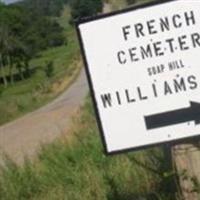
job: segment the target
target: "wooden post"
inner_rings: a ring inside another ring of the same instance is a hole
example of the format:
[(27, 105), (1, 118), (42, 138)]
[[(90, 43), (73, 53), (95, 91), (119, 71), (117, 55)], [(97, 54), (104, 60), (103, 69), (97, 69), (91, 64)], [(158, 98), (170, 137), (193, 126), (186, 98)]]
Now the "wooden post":
[(177, 145), (172, 147), (172, 154), (173, 160), (176, 170), (179, 183), (181, 196), (181, 200), (200, 200), (200, 192), (199, 194), (200, 188), (200, 151), (199, 144), (195, 144), (189, 143), (191, 144), (187, 144)]

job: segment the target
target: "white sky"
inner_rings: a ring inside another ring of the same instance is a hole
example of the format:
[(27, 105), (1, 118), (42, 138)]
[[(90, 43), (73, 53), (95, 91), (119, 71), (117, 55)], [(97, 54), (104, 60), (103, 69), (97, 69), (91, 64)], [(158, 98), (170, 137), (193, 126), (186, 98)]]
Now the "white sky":
[(7, 4), (12, 3), (18, 1), (16, 0), (3, 0), (3, 2), (5, 2)]

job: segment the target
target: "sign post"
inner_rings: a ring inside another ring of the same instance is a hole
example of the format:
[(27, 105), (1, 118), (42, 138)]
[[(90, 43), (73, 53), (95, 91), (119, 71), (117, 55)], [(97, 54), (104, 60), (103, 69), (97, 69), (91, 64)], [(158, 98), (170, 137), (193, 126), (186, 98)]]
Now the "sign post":
[(166, 143), (176, 143), (180, 141), (184, 142), (192, 138), (199, 138), (200, 134), (200, 36), (200, 1), (193, 1), (178, 0), (174, 1), (162, 1), (162, 3), (150, 3), (110, 14), (106, 14), (89, 19), (85, 19), (77, 24), (77, 29), (84, 59), (87, 75), (101, 133), (106, 153), (111, 154), (144, 148)]
[(180, 186), (181, 193), (183, 197), (184, 200), (199, 200), (199, 195), (200, 171), (200, 152), (199, 147), (197, 142), (193, 142), (193, 143), (178, 145), (172, 147), (172, 156), (178, 175)]

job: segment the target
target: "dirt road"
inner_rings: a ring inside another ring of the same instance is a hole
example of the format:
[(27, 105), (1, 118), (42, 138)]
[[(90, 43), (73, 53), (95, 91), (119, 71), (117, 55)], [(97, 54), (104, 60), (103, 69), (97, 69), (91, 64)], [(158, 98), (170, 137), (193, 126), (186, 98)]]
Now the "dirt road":
[(61, 135), (67, 132), (70, 125), (70, 120), (74, 112), (77, 110), (84, 100), (85, 97), (88, 92), (88, 87), (84, 70), (83, 68), (77, 80), (70, 86), (68, 90), (51, 103), (38, 110), (23, 117), (15, 121), (0, 127), (0, 147), (1, 151), (7, 154), (11, 158), (18, 163), (22, 163), (25, 155), (29, 157), (35, 155), (41, 144), (47, 143), (51, 142)]
[[(23, 163), (24, 156), (29, 157), (29, 158), (34, 156), (40, 148), (41, 144), (45, 144), (50, 143), (63, 134), (66, 134), (70, 126), (71, 118), (73, 114), (80, 106), (84, 101), (84, 99), (88, 92), (88, 86), (85, 74), (84, 69), (82, 69), (81, 73), (75, 82), (71, 85), (69, 89), (56, 99), (52, 102), (38, 110), (23, 117), (17, 120), (0, 127), (0, 152), (6, 153), (11, 159), (20, 164)], [(104, 13), (108, 12), (112, 9), (109, 4), (104, 4)]]

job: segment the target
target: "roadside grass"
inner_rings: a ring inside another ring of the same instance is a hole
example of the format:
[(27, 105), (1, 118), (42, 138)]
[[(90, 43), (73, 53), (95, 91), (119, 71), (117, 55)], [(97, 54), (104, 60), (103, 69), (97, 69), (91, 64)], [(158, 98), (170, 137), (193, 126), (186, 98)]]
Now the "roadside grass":
[(0, 199), (7, 200), (66, 200), (156, 200), (174, 200), (175, 188), (173, 184), (173, 176), (167, 164), (168, 162), (164, 155), (164, 151), (160, 148), (156, 148), (122, 155), (110, 156), (105, 156), (104, 154), (94, 116), (94, 114), (89, 98), (74, 118), (70, 133), (66, 136), (49, 145), (43, 146), (38, 158), (34, 163), (27, 160), (22, 167), (17, 166), (8, 159), (5, 160), (5, 164), (0, 171)]
[[(64, 10), (63, 15), (57, 21), (63, 26), (67, 40), (67, 44), (59, 47), (49, 49), (40, 53), (37, 57), (31, 60), (30, 64), (30, 68), (32, 72), (32, 76), (26, 80), (15, 82), (15, 85), (10, 85), (5, 89), (2, 85), (0, 88), (0, 112), (2, 113), (0, 116), (0, 125), (4, 123), (14, 119), (24, 114), (34, 110), (47, 103), (68, 87), (71, 82), (77, 77), (81, 67), (80, 61), (79, 54), (78, 42), (76, 38), (76, 34), (74, 28), (68, 24), (70, 14), (70, 10), (67, 6)], [(53, 76), (49, 78), (45, 73), (45, 68), (48, 62), (53, 61), (54, 65), (54, 69)]]
[(132, 5), (128, 5), (127, 0), (107, 0), (107, 3), (108, 1), (111, 5), (113, 10), (120, 10), (126, 8), (128, 6), (134, 6), (145, 3), (156, 1), (157, 0), (137, 0), (134, 2), (136, 3)]
[(127, 7), (127, 3), (126, 0), (107, 0), (110, 5), (111, 3), (112, 9), (113, 10), (119, 10), (124, 8)]

